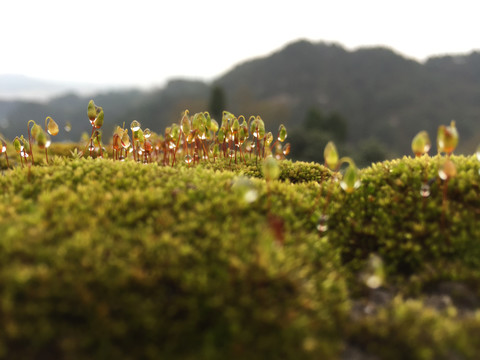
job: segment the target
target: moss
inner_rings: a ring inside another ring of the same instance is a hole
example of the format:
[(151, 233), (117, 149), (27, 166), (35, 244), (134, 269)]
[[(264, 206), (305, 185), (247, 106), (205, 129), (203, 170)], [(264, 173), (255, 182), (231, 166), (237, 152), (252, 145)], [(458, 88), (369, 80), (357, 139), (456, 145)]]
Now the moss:
[(350, 341), (369, 354), (377, 356), (382, 359), (402, 359), (406, 358), (422, 360), (439, 359), (473, 359), (477, 357), (480, 351), (480, 347), (477, 340), (480, 333), (480, 311), (470, 318), (458, 318), (456, 309), (452, 306), (440, 311), (427, 306), (421, 301), (396, 298), (386, 307), (381, 309), (373, 315), (355, 321), (349, 331)]
[[(451, 291), (452, 309), (443, 310), (428, 308), (425, 298), (447, 280), (462, 285), (479, 298), (480, 218), (479, 163), (472, 157), (452, 157), (459, 175), (448, 183), (446, 210), (442, 210), (443, 183), (436, 179), (439, 158), (402, 159), (375, 164), (361, 172), (362, 185), (350, 195), (343, 192), (323, 165), (281, 161), (279, 181), (264, 182), (260, 164), (247, 156), (246, 164), (223, 159), (194, 166), (178, 163), (175, 167), (55, 156), (51, 165), (5, 171), (0, 178), (0, 263), (0, 358), (39, 358), (89, 359), (93, 358), (270, 359), (338, 359), (346, 343), (383, 358), (395, 358), (397, 349), (408, 349), (412, 359), (460, 357), (475, 359), (480, 323), (475, 304), (467, 317), (461, 307), (467, 293)], [(405, 295), (380, 306), (369, 316), (353, 316), (356, 304), (370, 296), (359, 276), (372, 252), (382, 257), (385, 268), (385, 290)], [(315, 226), (324, 209), (329, 216), (328, 231), (320, 235)], [(425, 178), (432, 178), (429, 198), (421, 198), (420, 187)]]
[[(465, 266), (473, 268), (480, 266), (480, 228), (478, 224), (480, 220), (480, 179), (478, 175), (479, 162), (473, 157), (452, 157), (458, 169), (458, 176), (448, 183), (447, 200), (445, 211), (443, 209), (442, 196), (444, 183), (437, 178), (439, 157), (415, 159), (407, 158), (376, 164), (362, 172), (362, 186), (354, 193), (349, 195), (343, 194), (337, 188), (331, 208), (332, 228), (329, 237), (342, 249), (345, 262), (353, 261), (352, 266), (358, 269), (361, 263), (355, 261), (366, 257), (370, 252), (377, 252), (383, 257), (392, 274), (409, 275), (419, 270), (424, 264), (441, 259), (448, 261), (461, 258)], [(420, 195), (420, 187), (425, 176), (433, 181), (431, 185), (431, 195), (425, 199)]]
[(28, 357), (49, 352), (75, 358), (104, 357), (139, 358), (179, 357), (192, 358), (294, 358), (333, 357), (340, 349), (340, 325), (347, 309), (346, 287), (339, 270), (339, 258), (328, 243), (322, 243), (296, 221), (309, 211), (303, 204), (303, 197), (287, 184), (276, 183), (271, 196), (286, 194), (286, 199), (275, 199), (274, 206), (279, 215), (284, 215), (282, 224), (284, 245), (278, 244), (267, 220), (264, 181), (251, 179), (251, 187), (260, 194), (254, 203), (244, 201), (244, 192), (232, 187), (238, 176), (228, 171), (220, 173), (200, 168), (173, 168), (96, 160), (77, 159), (46, 167), (13, 170), (1, 178), (0, 232), (2, 295), (11, 304), (0, 309), (2, 318), (8, 319), (7, 332), (0, 334), (2, 353)]

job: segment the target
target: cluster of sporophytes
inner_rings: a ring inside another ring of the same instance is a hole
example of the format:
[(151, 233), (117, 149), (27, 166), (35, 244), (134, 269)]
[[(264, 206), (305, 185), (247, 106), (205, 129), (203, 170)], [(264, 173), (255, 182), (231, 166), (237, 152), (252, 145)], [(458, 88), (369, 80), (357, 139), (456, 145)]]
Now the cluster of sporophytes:
[(256, 159), (272, 156), (280, 160), (290, 153), (290, 144), (281, 145), (287, 137), (287, 132), (284, 125), (280, 125), (276, 138), (271, 132), (266, 133), (264, 121), (258, 116), (251, 116), (247, 122), (243, 114), (237, 117), (230, 112), (224, 111), (222, 117), (221, 125), (206, 112), (201, 112), (191, 115), (185, 110), (178, 124), (174, 123), (165, 129), (164, 134), (158, 134), (147, 128), (143, 130), (139, 121), (135, 120), (130, 124), (131, 136), (128, 129), (118, 126), (113, 134), (112, 148), (114, 160), (125, 160), (131, 153), (134, 161), (146, 163), (156, 162), (166, 165), (174, 165), (180, 157), (187, 165), (194, 165), (202, 161), (214, 161), (218, 158), (228, 158), (236, 163), (240, 158), (245, 164), (247, 154), (251, 158), (253, 153)]
[[(447, 194), (449, 181), (457, 175), (457, 169), (454, 163), (451, 159), (451, 155), (458, 145), (459, 137), (458, 132), (455, 125), (455, 121), (451, 121), (450, 126), (441, 125), (438, 129), (437, 136), (437, 150), (439, 155), (445, 154), (445, 158), (441, 157), (439, 166), (438, 175), (439, 178), (443, 183), (442, 224), (444, 221), (445, 214), (447, 210)], [(425, 175), (420, 190), (422, 197), (427, 198), (430, 194), (430, 186), (435, 181), (435, 177), (430, 179), (426, 177), (428, 166), (428, 153), (431, 147), (431, 142), (428, 133), (425, 131), (421, 131), (416, 135), (412, 141), (412, 150), (416, 157), (426, 156), (426, 168), (424, 171)]]
[[(54, 136), (58, 134), (59, 130), (57, 123), (48, 115), (45, 120), (45, 125), (44, 129), (33, 120), (28, 121), (27, 125), (28, 135), (27, 140), (22, 134), (19, 138), (17, 135), (13, 141), (13, 146), (16, 152), (20, 157), (22, 167), (24, 166), (24, 162), (34, 166), (35, 162), (33, 152), (33, 144), (36, 143), (37, 147), (42, 150), (45, 150), (45, 163), (48, 164), (48, 149), (51, 144), (51, 136)], [(5, 154), (8, 169), (10, 168), (10, 164), (8, 160), (7, 149), (7, 143), (1, 138), (1, 150), (0, 154)], [(28, 158), (30, 158), (30, 163), (28, 162)]]
[[(180, 156), (187, 165), (194, 165), (202, 161), (215, 162), (217, 158), (227, 158), (237, 163), (239, 157), (246, 165), (246, 157), (254, 155), (256, 160), (273, 156), (277, 159), (282, 159), (290, 153), (290, 143), (283, 144), (287, 136), (287, 131), (284, 125), (280, 125), (276, 137), (270, 132), (266, 132), (264, 123), (260, 116), (251, 116), (247, 122), (243, 115), (236, 117), (231, 112), (223, 111), (221, 125), (206, 112), (201, 112), (190, 116), (189, 111), (185, 110), (179, 122), (166, 128), (163, 134), (158, 134), (147, 128), (143, 129), (136, 119), (130, 125), (131, 134), (124, 127), (116, 126), (111, 145), (113, 159), (122, 161), (130, 157), (137, 162), (149, 163), (156, 162), (165, 165), (174, 165)], [(21, 155), (22, 165), (24, 158), (31, 157), (33, 165), (32, 137), (40, 149), (47, 148), (51, 143), (48, 134), (55, 136), (58, 132), (58, 126), (50, 116), (46, 118), (45, 133), (33, 120), (29, 121), (29, 133), (28, 142), (23, 136), (14, 140), (14, 146), (17, 153)], [(102, 107), (96, 105), (91, 99), (87, 107), (87, 116), (92, 127), (91, 134), (83, 151), (77, 152), (78, 156), (86, 156), (103, 158), (106, 150), (102, 143), (102, 134), (100, 130), (104, 121), (104, 112)], [(30, 123), (34, 124), (30, 133)], [(6, 152), (6, 148), (1, 151)]]

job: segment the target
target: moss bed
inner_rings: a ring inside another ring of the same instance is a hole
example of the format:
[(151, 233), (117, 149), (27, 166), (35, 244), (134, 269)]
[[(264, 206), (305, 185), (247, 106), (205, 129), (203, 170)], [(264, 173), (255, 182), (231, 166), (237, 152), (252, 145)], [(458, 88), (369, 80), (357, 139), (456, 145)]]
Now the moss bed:
[[(225, 160), (191, 167), (181, 164), (174, 167), (97, 159), (75, 159), (56, 156), (52, 164), (1, 171), (0, 180), (0, 359), (446, 359), (478, 359), (480, 352), (480, 164), (474, 157), (452, 157), (459, 174), (448, 183), (446, 205), (443, 200), (443, 182), (436, 179), (439, 158), (401, 159), (375, 164), (361, 172), (362, 185), (350, 195), (342, 191), (327, 169), (318, 164), (282, 161), (280, 179), (267, 184), (263, 178), (261, 165), (254, 160), (238, 166)], [(381, 261), (381, 286), (365, 286), (373, 256)], [(429, 198), (423, 198), (419, 192), (424, 177), (432, 178)], [(329, 215), (327, 232), (318, 232), (317, 221), (324, 211)]]

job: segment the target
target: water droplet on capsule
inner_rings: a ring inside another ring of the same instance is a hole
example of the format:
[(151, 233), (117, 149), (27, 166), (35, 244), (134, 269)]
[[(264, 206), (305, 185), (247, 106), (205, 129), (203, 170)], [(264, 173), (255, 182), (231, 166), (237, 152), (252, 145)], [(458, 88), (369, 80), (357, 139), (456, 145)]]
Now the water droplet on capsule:
[(371, 289), (376, 289), (382, 286), (384, 282), (385, 278), (384, 269), (384, 264), (382, 259), (377, 255), (371, 254), (367, 263), (365, 269), (361, 275), (361, 277), (365, 285)]
[(440, 178), (440, 179), (445, 180), (446, 180), (448, 176), (447, 176), (446, 172), (442, 169), (441, 168), (438, 172), (438, 174)]
[(193, 160), (193, 157), (190, 155), (186, 155), (184, 158), (185, 163), (187, 164), (191, 164)]
[(420, 193), (422, 197), (426, 198), (427, 197), (430, 195), (430, 186), (426, 183), (425, 183), (421, 185)]
[(140, 124), (137, 120), (134, 120), (131, 124), (131, 128), (132, 132), (135, 132), (139, 130), (141, 125)]
[(323, 233), (327, 231), (328, 229), (328, 222), (329, 218), (327, 214), (326, 216), (325, 214), (319, 217), (317, 224), (317, 230), (321, 233)]
[(254, 189), (250, 189), (245, 192), (244, 199), (247, 203), (252, 203), (257, 200), (258, 196), (258, 192)]
[(380, 287), (382, 284), (382, 280), (380, 276), (376, 275), (371, 275), (366, 278), (365, 282), (368, 287), (372, 289), (376, 289)]

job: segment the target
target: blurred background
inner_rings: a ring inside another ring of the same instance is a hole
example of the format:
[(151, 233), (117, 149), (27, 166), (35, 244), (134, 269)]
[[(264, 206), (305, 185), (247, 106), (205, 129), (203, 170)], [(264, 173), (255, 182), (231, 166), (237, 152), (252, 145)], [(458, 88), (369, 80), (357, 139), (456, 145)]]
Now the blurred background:
[(411, 138), (421, 130), (427, 130), (434, 142), (437, 127), (455, 118), (460, 135), (459, 153), (472, 154), (480, 142), (480, 50), (477, 21), (480, 5), (475, 1), (405, 1), (401, 2), (369, 1), (208, 1), (179, 0), (174, 2), (146, 1), (84, 1), (80, 2), (19, 0), (1, 2), (0, 40), (2, 48), (0, 59), (0, 132), (7, 140), (27, 132), (27, 121), (32, 119), (40, 123), (50, 115), (61, 125), (71, 124), (71, 132), (61, 131), (55, 141), (79, 141), (82, 133), (91, 131), (86, 114), (87, 102), (92, 99), (105, 110), (104, 139), (109, 139), (114, 127), (136, 119), (146, 128), (159, 132), (179, 119), (183, 110), (210, 111), (218, 121), (223, 109), (243, 116), (261, 115), (269, 131), (275, 132), (281, 122), (287, 126), (292, 159), (323, 162), (323, 147), (328, 140), (334, 140), (343, 155), (351, 155), (362, 167), (381, 160), (410, 154)]

